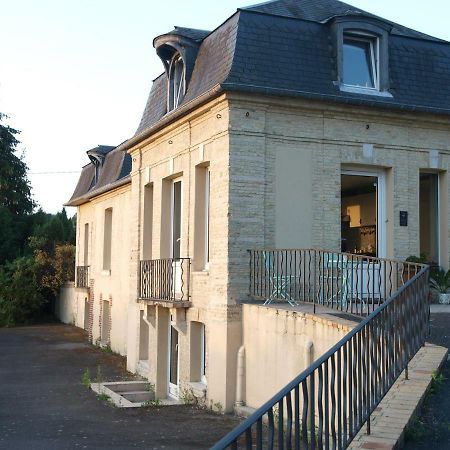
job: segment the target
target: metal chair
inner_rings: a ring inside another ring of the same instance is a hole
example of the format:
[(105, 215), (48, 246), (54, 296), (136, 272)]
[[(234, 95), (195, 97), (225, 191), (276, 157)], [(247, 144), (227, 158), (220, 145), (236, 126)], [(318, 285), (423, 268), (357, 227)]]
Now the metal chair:
[(299, 304), (291, 294), (293, 294), (291, 287), (294, 279), (295, 281), (295, 276), (288, 273), (283, 273), (282, 264), (277, 264), (273, 257), (273, 253), (269, 251), (264, 251), (263, 253), (265, 272), (265, 276), (268, 281), (269, 289), (269, 294), (267, 299), (265, 300), (264, 305), (270, 304), (274, 301), (280, 300), (288, 302), (292, 306), (296, 306)]

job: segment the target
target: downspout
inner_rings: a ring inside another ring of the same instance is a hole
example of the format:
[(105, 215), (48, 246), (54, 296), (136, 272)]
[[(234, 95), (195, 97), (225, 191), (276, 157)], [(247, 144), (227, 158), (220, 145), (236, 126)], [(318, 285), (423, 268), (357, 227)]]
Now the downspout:
[(238, 407), (243, 406), (245, 402), (243, 396), (244, 388), (245, 366), (245, 347), (241, 346), (238, 352), (237, 359), (237, 372), (236, 395), (236, 399), (235, 406)]

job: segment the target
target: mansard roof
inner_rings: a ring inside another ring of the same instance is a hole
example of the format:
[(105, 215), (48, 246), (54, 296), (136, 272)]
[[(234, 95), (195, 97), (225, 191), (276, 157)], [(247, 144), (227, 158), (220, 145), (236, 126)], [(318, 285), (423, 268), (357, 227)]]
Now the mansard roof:
[(96, 175), (96, 168), (94, 162), (92, 162), (83, 167), (78, 183), (71, 198), (66, 204), (66, 206), (77, 206), (102, 193), (126, 183), (130, 181), (131, 163), (131, 159), (130, 155), (113, 146), (105, 146), (101, 145), (87, 151), (87, 155), (101, 155), (104, 157)]
[(325, 23), (336, 17), (358, 15), (364, 17), (379, 19), (392, 26), (391, 34), (435, 41), (441, 41), (441, 40), (416, 31), (382, 18), (346, 3), (336, 0), (273, 0), (251, 6), (240, 8), (243, 11), (249, 11), (262, 13), (277, 16), (310, 21), (318, 23)]
[[(183, 102), (177, 109), (167, 113), (167, 79), (164, 73), (154, 81), (141, 121), (135, 135), (123, 148), (131, 146), (146, 134), (193, 108), (200, 102), (227, 91), (236, 91), (331, 101), (340, 103), (444, 114), (450, 114), (450, 43), (394, 23), (337, 0), (276, 0), (241, 9), (202, 40)], [(330, 23), (337, 17), (343, 17), (374, 20), (384, 24), (389, 30), (389, 72), (391, 97), (379, 97), (341, 91), (336, 84), (336, 55), (333, 46), (334, 37)]]
[[(176, 109), (167, 112), (167, 71), (153, 81), (142, 118), (134, 136), (107, 155), (105, 164), (114, 166), (114, 170), (103, 168), (105, 175), (92, 187), (92, 166), (85, 167), (74, 195), (68, 204), (75, 204), (82, 197), (114, 185), (128, 175), (131, 163), (126, 155), (121, 159), (116, 154), (122, 150), (127, 150), (170, 122), (222, 93), (233, 92), (254, 93), (282, 97), (299, 98), (404, 111), (450, 115), (450, 43), (408, 28), (336, 0), (276, 0), (240, 9), (212, 32), (180, 27), (156, 38), (154, 44), (163, 60), (170, 56), (170, 46), (182, 52), (194, 42), (195, 52), (190, 52), (189, 77), (184, 98)], [(333, 23), (344, 20), (377, 24), (388, 36), (389, 95), (379, 96), (341, 90), (337, 82), (336, 32)]]

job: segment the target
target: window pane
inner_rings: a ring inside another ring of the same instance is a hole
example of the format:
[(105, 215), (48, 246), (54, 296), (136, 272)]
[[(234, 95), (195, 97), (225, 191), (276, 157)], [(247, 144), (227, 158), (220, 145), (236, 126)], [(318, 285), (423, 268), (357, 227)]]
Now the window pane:
[(343, 80), (344, 84), (348, 85), (375, 88), (372, 60), (371, 45), (369, 41), (352, 40), (347, 38), (348, 39), (344, 39), (343, 52)]
[(172, 206), (173, 210), (172, 214), (172, 258), (176, 259), (180, 258), (181, 254), (180, 250), (181, 248), (181, 185), (181, 181), (173, 183), (173, 202)]

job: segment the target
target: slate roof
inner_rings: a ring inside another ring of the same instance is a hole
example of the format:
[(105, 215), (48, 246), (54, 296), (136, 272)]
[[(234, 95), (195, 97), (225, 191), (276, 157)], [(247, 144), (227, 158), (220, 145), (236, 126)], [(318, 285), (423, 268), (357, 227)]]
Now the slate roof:
[(97, 182), (95, 184), (95, 168), (92, 162), (83, 167), (78, 183), (71, 198), (66, 204), (66, 206), (76, 206), (85, 202), (94, 197), (115, 187), (123, 184), (129, 181), (129, 175), (131, 171), (131, 156), (115, 147), (109, 146), (99, 146), (89, 151), (95, 151), (106, 155), (104, 162), (100, 169)]
[(185, 37), (199, 42), (203, 40), (210, 32), (210, 31), (203, 30), (183, 27), (175, 26), (173, 30), (166, 34), (169, 35), (173, 35)]
[[(171, 33), (194, 39), (200, 44), (191, 78), (183, 102), (174, 110), (167, 114), (167, 80), (165, 72), (154, 80), (143, 115), (135, 135), (112, 152), (126, 150), (176, 118), (221, 93), (234, 91), (303, 98), (348, 104), (450, 115), (450, 44), (378, 17), (347, 4), (336, 0), (276, 0), (261, 4), (242, 8), (212, 32), (176, 27)], [(389, 91), (392, 97), (386, 97), (342, 92), (335, 82), (337, 78), (337, 63), (333, 45), (334, 35), (329, 23), (332, 18), (345, 15), (354, 15), (382, 20), (392, 28), (389, 37)], [(114, 185), (129, 173), (127, 156), (123, 159), (120, 171), (117, 157), (108, 154), (107, 158), (115, 169), (94, 187), (86, 192), (87, 180), (91, 176), (91, 168), (85, 168), (71, 202), (97, 191), (101, 182), (103, 187)]]
[[(345, 3), (335, 0), (277, 0), (241, 9), (215, 30), (205, 37), (200, 46), (193, 73), (184, 99), (178, 109), (166, 114), (167, 89), (167, 75), (163, 74), (154, 81), (143, 116), (134, 139), (130, 140), (129, 145), (159, 124), (165, 123), (181, 111), (186, 112), (191, 102), (216, 87), (214, 94), (227, 91), (255, 92), (281, 96), (300, 97), (361, 105), (377, 106), (405, 110), (450, 114), (450, 44), (446, 42), (378, 17)], [(333, 83), (337, 78), (336, 69), (337, 65), (332, 44), (334, 37), (327, 22), (334, 17), (351, 14), (379, 19), (393, 27), (389, 37), (389, 66), (391, 98), (343, 92)]]
[(353, 15), (357, 15), (375, 18), (379, 19), (393, 26), (391, 34), (440, 41), (440, 39), (435, 38), (387, 20), (346, 3), (335, 0), (276, 0), (266, 2), (251, 6), (240, 8), (240, 10), (258, 12), (272, 15), (323, 23), (337, 16)]

